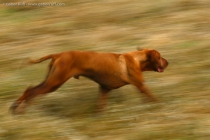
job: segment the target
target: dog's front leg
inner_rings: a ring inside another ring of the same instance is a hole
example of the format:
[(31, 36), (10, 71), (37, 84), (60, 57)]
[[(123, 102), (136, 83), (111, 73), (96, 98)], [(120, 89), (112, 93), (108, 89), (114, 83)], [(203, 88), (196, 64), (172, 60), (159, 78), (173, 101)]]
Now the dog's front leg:
[(158, 98), (150, 92), (150, 91), (144, 83), (144, 80), (142, 76), (140, 75), (142, 75), (140, 72), (134, 75), (130, 75), (130, 83), (135, 86), (136, 86), (138, 90), (140, 90), (141, 93), (146, 96), (149, 101), (158, 101)]
[[(131, 76), (130, 81), (131, 79), (131, 84), (137, 87), (138, 91), (139, 89), (141, 93), (146, 96), (149, 101), (158, 101), (158, 98), (150, 92), (150, 91), (144, 83), (144, 80), (142, 76), (141, 75), (143, 74), (139, 73), (137, 74), (134, 75), (136, 76)], [(137, 76), (138, 75), (140, 76)]]
[(158, 98), (150, 92), (150, 91), (147, 87), (147, 86), (142, 83), (139, 83), (135, 85), (145, 96), (150, 100), (148, 101), (153, 101), (157, 102), (158, 100)]
[(99, 86), (99, 95), (98, 108), (97, 112), (102, 112), (104, 108), (106, 105), (107, 101), (108, 93), (110, 90), (105, 88), (101, 86)]

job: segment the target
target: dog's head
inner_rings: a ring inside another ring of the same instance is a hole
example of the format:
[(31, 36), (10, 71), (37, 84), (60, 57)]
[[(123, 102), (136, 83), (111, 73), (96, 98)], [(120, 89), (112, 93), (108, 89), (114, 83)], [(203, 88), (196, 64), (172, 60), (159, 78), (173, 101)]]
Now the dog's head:
[(144, 49), (139, 51), (143, 51), (146, 55), (146, 60), (143, 65), (143, 71), (149, 71), (164, 72), (164, 70), (168, 65), (168, 61), (162, 57), (160, 53), (159, 52), (155, 50)]

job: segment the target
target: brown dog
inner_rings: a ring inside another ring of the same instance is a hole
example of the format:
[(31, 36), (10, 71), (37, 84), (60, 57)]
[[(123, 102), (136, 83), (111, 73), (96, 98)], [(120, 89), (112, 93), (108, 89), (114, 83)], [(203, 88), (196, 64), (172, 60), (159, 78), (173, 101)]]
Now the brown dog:
[(118, 88), (128, 84), (131, 84), (135, 86), (145, 95), (152, 101), (158, 100), (152, 95), (144, 84), (144, 80), (142, 74), (143, 71), (150, 71), (163, 72), (166, 67), (167, 67), (168, 63), (166, 59), (162, 58), (159, 52), (155, 50), (143, 49), (144, 50), (135, 51), (122, 54), (108, 53), (87, 52), (77, 51), (72, 51), (64, 52), (56, 54), (51, 54), (34, 61), (30, 61), (30, 63), (38, 63), (48, 59), (52, 59), (49, 65), (49, 71), (45, 81), (35, 87), (31, 87), (27, 88), (23, 95), (11, 105), (10, 109), (14, 114), (16, 109), (23, 101), (27, 102), (38, 95), (40, 95), (52, 92), (56, 90), (71, 77), (79, 79), (79, 76), (85, 76), (98, 83), (101, 95), (99, 101), (99, 110), (102, 110), (106, 103), (107, 94), (110, 90)]

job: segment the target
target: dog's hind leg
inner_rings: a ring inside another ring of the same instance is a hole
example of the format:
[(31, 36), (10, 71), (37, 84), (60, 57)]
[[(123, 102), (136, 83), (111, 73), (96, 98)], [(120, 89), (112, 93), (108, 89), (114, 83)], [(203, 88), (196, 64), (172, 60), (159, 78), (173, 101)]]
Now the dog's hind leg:
[(70, 70), (69, 68), (63, 68), (59, 63), (56, 65), (51, 66), (50, 71), (48, 75), (46, 80), (42, 83), (34, 87), (30, 87), (26, 89), (26, 90), (21, 97), (12, 104), (10, 108), (11, 111), (14, 115), (16, 109), (23, 101), (27, 103), (36, 96), (41, 95), (52, 92), (56, 90), (64, 83), (70, 78), (74, 75), (73, 74)]

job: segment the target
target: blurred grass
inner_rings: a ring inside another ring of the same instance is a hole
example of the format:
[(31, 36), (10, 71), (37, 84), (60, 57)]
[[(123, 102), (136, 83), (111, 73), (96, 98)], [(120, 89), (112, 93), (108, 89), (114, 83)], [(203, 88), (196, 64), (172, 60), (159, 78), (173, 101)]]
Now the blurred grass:
[[(67, 5), (63, 7), (12, 7), (0, 5), (0, 24), (1, 28), (0, 37), (0, 75), (1, 79), (0, 84), (0, 140), (43, 140), (47, 139), (72, 140), (161, 140), (208, 140), (210, 135), (210, 107), (209, 102), (210, 98), (209, 93), (210, 69), (210, 39), (210, 21), (208, 17), (210, 16), (210, 2), (207, 0), (173, 0), (169, 1), (165, 0), (157, 1), (153, 0), (149, 1), (138, 0), (112, 0), (114, 1), (100, 0), (96, 1), (90, 0), (74, 0), (70, 1), (66, 0), (57, 0), (56, 2), (62, 2)], [(100, 115), (96, 115), (95, 113), (98, 96), (97, 84), (85, 78), (79, 80), (71, 79), (58, 90), (44, 97), (34, 100), (23, 115), (13, 117), (8, 112), (8, 108), (13, 101), (20, 96), (25, 89), (30, 85), (35, 85), (41, 82), (45, 77), (47, 70), (48, 61), (32, 66), (20, 68), (29, 57), (35, 59), (50, 53), (55, 53), (70, 50), (89, 50), (105, 52), (112, 52), (121, 53), (135, 50), (138, 45), (144, 48), (156, 49), (171, 63), (164, 73), (160, 74), (152, 72), (144, 72), (146, 83), (154, 94), (162, 100), (158, 103), (144, 103), (141, 95), (133, 86), (126, 86), (110, 92), (108, 104), (104, 112)], [(39, 0), (27, 0), (24, 2), (44, 2)], [(4, 0), (1, 3), (7, 2)]]

